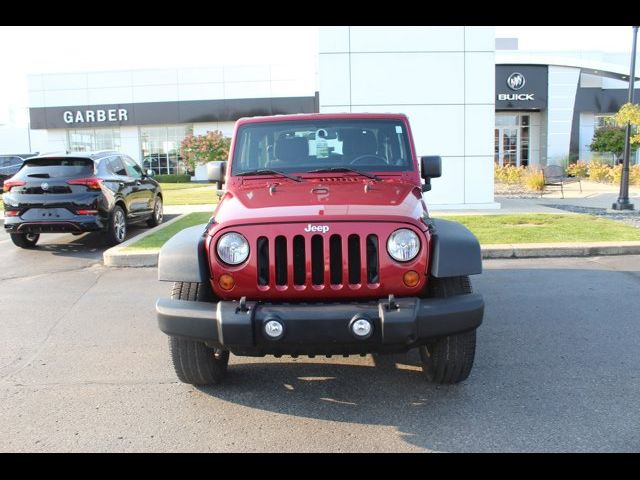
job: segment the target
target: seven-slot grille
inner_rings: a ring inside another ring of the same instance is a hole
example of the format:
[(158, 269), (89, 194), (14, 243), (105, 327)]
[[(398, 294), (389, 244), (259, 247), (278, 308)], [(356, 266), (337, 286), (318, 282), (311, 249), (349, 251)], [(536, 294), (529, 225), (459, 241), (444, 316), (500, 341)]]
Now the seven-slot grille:
[(352, 285), (363, 284), (378, 284), (380, 280), (379, 241), (377, 235), (339, 234), (324, 235), (317, 234), (309, 236), (299, 235), (288, 237), (282, 235), (269, 236), (263, 235), (258, 237), (255, 246), (257, 255), (257, 285), (264, 287), (275, 284), (277, 286), (330, 285), (338, 287), (348, 284)]

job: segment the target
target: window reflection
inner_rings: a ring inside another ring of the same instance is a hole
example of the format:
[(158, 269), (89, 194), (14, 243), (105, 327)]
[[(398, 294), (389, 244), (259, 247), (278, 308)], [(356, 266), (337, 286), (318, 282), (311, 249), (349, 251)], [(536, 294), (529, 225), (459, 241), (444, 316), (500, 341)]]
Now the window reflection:
[(156, 174), (180, 174), (187, 173), (182, 162), (182, 158), (180, 155), (180, 143), (187, 135), (193, 133), (193, 125), (175, 125), (171, 126), (140, 127), (140, 135), (143, 165), (144, 170), (151, 169)]
[(120, 128), (104, 128), (102, 129), (82, 129), (68, 130), (68, 140), (69, 150), (73, 152), (83, 152), (105, 150), (114, 150), (119, 151), (121, 147)]

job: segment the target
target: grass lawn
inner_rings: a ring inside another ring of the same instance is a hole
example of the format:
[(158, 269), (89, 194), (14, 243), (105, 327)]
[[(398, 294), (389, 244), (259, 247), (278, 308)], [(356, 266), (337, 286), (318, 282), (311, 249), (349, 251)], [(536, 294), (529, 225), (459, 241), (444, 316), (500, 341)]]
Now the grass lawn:
[(194, 212), (187, 215), (167, 227), (163, 228), (156, 232), (140, 240), (125, 248), (124, 250), (139, 250), (158, 249), (168, 240), (177, 233), (182, 230), (189, 227), (200, 224), (207, 223), (211, 217), (211, 213), (205, 212)]
[(202, 188), (211, 186), (211, 184), (205, 183), (187, 182), (189, 183), (162, 183), (160, 184), (163, 191), (174, 190), (179, 190), (197, 188)]
[(488, 215), (448, 216), (436, 217), (459, 222), (468, 227), (478, 238), (481, 244), (518, 243), (580, 242), (640, 240), (640, 229), (619, 222), (586, 215), (527, 214), (514, 214), (512, 215)]
[(163, 183), (161, 186), (163, 190), (164, 200), (164, 205), (182, 205), (205, 204), (214, 204), (218, 202), (217, 191), (215, 185), (178, 183), (179, 184), (167, 184)]

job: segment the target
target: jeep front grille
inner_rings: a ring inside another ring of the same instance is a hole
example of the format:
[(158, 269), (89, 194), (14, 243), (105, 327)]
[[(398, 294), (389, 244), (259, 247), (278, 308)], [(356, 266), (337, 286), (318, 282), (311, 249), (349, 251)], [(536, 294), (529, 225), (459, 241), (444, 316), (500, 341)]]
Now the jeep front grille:
[(273, 236), (259, 236), (256, 243), (257, 269), (257, 284), (264, 287), (274, 284), (278, 287), (291, 285), (298, 286), (310, 285), (317, 286), (328, 284), (335, 288), (339, 288), (345, 284), (356, 285), (363, 283), (376, 284), (380, 283), (379, 258), (379, 244), (377, 235), (373, 234), (362, 236), (355, 234), (345, 235), (335, 234), (328, 236), (318, 234), (310, 236), (296, 235), (291, 239), (281, 235)]

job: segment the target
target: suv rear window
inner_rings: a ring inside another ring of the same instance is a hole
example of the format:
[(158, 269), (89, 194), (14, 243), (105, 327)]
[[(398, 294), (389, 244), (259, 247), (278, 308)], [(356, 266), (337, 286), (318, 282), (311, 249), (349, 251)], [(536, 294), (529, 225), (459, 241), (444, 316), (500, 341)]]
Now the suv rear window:
[(54, 178), (75, 177), (85, 175), (94, 175), (94, 161), (84, 158), (64, 158), (50, 158), (32, 159), (25, 161), (24, 165), (17, 175), (18, 178), (34, 177), (41, 178)]

